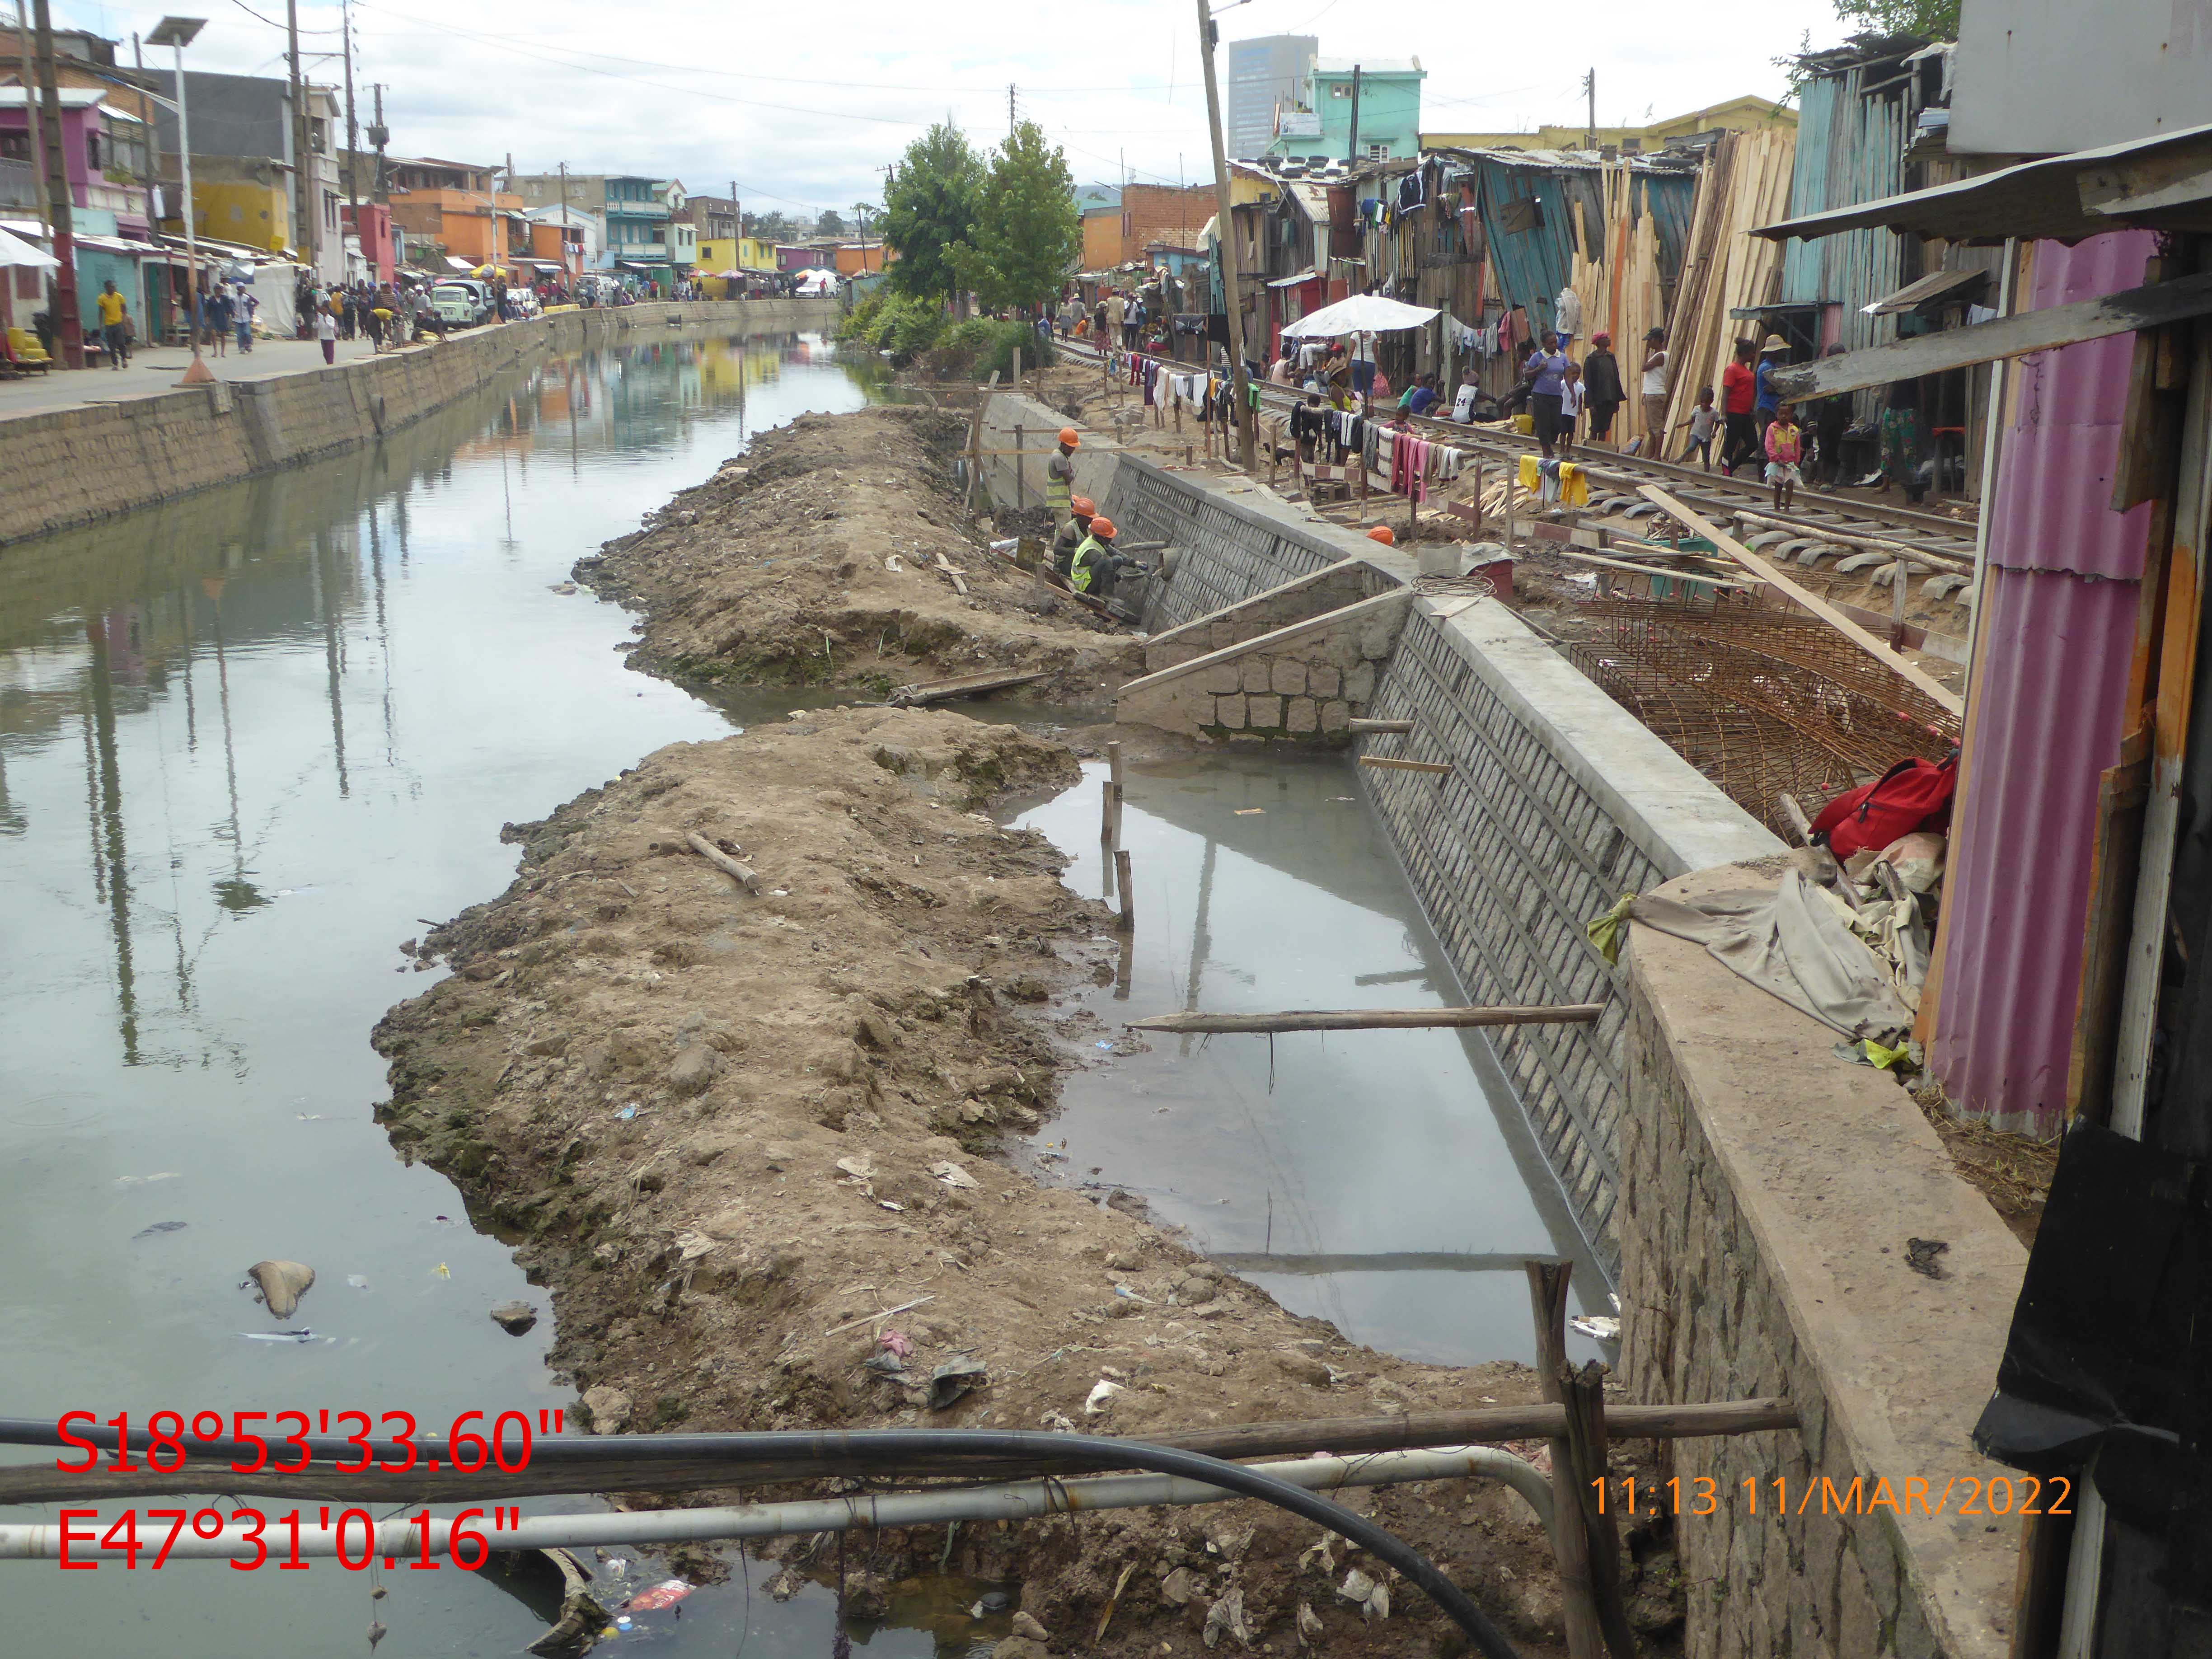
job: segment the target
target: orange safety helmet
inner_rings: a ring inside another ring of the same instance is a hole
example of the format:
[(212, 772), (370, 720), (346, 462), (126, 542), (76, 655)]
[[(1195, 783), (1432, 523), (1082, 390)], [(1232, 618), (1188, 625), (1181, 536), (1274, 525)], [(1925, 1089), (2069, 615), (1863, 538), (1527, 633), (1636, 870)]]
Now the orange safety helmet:
[(1069, 504), (1071, 512), (1073, 515), (1094, 519), (1097, 510), (1095, 502), (1088, 496), (1076, 495), (1072, 497)]
[(1368, 538), (1385, 545), (1395, 547), (1395, 532), (1388, 525), (1379, 525), (1367, 532)]
[(1060, 433), (1058, 441), (1060, 446), (1072, 449), (1078, 447), (1079, 442), (1079, 435), (1076, 429), (1071, 427), (1062, 428)]
[(1116, 535), (1115, 526), (1110, 520), (1102, 516), (1093, 516), (1090, 528), (1091, 535), (1097, 538), (1109, 540)]

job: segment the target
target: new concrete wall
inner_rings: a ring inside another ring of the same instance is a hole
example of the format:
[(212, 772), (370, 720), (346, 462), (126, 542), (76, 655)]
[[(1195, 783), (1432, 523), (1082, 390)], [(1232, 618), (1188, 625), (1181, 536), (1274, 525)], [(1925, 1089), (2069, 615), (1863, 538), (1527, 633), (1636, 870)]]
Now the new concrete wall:
[(0, 420), (0, 544), (124, 513), (208, 487), (364, 444), (466, 396), (500, 372), (532, 356), (641, 337), (678, 338), (713, 334), (826, 328), (838, 314), (835, 300), (771, 301), (648, 305), (575, 311), (476, 331), (441, 343), (301, 373)]
[(1399, 586), (1394, 580), (1363, 561), (1350, 559), (1255, 596), (1220, 611), (1150, 636), (1143, 647), (1147, 674), (1157, 673), (1233, 645), (1252, 641), (1292, 624), (1311, 620)]

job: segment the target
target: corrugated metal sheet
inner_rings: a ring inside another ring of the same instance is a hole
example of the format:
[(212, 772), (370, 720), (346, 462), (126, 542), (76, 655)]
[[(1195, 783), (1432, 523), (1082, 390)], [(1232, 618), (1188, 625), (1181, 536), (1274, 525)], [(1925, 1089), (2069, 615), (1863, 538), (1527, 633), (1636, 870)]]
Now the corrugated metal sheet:
[[(1494, 287), (1505, 307), (1524, 307), (1547, 321), (1553, 297), (1570, 281), (1577, 216), (1580, 215), (1585, 246), (1599, 252), (1604, 248), (1601, 168), (1594, 160), (1544, 153), (1517, 155), (1510, 161), (1494, 152), (1467, 152), (1465, 164), (1476, 178), (1480, 215), (1491, 263)], [(1662, 281), (1671, 280), (1680, 268), (1683, 247), (1694, 204), (1697, 174), (1685, 170), (1637, 167), (1636, 200), (1648, 204), (1659, 235), (1659, 267)], [(1541, 222), (1532, 229), (1516, 233), (1504, 229), (1501, 216), (1509, 203), (1530, 198), (1540, 202)]]
[[(1809, 81), (1801, 93), (1801, 117), (1790, 194), (1792, 217), (1885, 198), (1903, 189), (1905, 111), (1903, 86), (1894, 82), (1867, 97), (1864, 69), (1856, 67)], [(1855, 349), (1893, 340), (1897, 329), (1892, 317), (1867, 315), (1863, 308), (1899, 289), (1902, 253), (1896, 233), (1874, 228), (1786, 246), (1781, 297), (1789, 304), (1841, 304), (1839, 343)], [(1867, 391), (1855, 399), (1855, 414), (1865, 417), (1878, 407), (1879, 394)]]
[[(1954, 830), (1942, 992), (1929, 1064), (1960, 1109), (2006, 1129), (2051, 1136), (2063, 1127), (2100, 774), (2118, 758), (2148, 530), (2148, 508), (2117, 515), (2108, 507), (2133, 343), (2119, 336), (2025, 359), (1990, 509), (1990, 564), (1980, 603), (1988, 614), (1972, 715), (1973, 752)], [(2043, 308), (2139, 284), (2152, 240), (2131, 232), (2067, 248), (2040, 243), (2019, 308)]]

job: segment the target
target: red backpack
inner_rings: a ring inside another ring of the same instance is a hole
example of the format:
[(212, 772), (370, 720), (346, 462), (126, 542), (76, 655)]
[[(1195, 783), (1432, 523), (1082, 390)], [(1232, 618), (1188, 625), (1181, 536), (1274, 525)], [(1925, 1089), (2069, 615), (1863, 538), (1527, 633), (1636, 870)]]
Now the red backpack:
[(1955, 785), (1955, 756), (1937, 763), (1917, 757), (1898, 763), (1877, 781), (1841, 793), (1831, 800), (1812, 823), (1814, 841), (1825, 842), (1838, 860), (1845, 860), (1861, 848), (1883, 849), (1902, 836), (1921, 829), (1947, 830)]

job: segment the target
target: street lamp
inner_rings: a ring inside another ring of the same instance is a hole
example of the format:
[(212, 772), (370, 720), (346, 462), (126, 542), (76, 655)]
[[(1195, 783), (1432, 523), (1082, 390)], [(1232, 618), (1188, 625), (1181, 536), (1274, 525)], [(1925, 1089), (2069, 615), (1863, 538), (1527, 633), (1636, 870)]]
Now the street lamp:
[(148, 46), (170, 45), (174, 51), (183, 216), (187, 240), (187, 313), (191, 361), (179, 386), (210, 385), (216, 379), (202, 358), (200, 278), (191, 191), (191, 177), (186, 89), (181, 53), (206, 24), (204, 19), (167, 15), (146, 38)]

